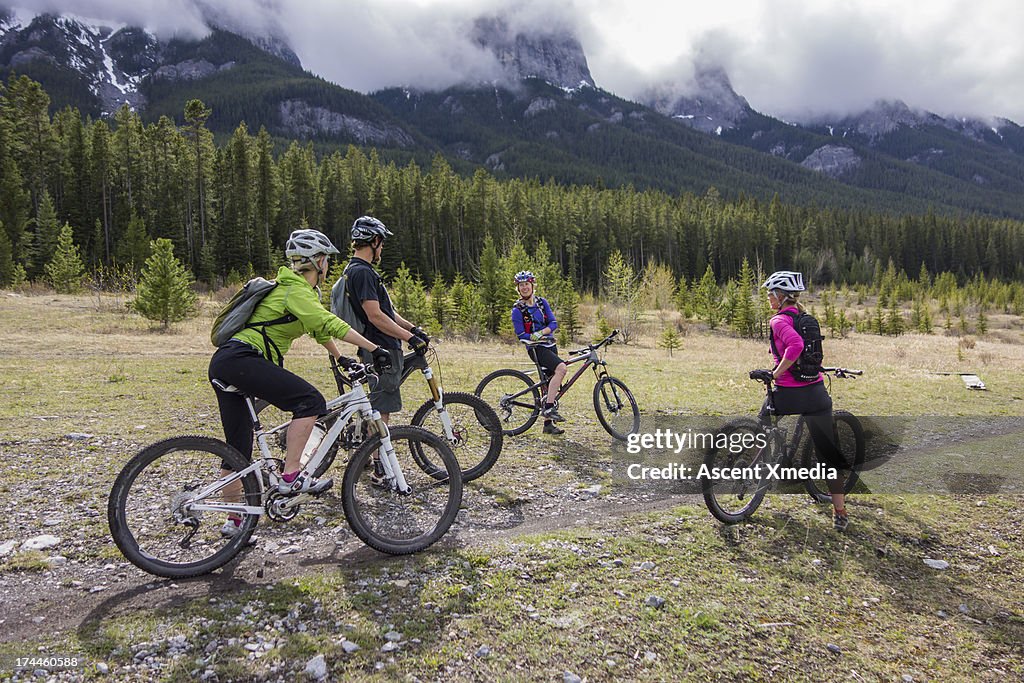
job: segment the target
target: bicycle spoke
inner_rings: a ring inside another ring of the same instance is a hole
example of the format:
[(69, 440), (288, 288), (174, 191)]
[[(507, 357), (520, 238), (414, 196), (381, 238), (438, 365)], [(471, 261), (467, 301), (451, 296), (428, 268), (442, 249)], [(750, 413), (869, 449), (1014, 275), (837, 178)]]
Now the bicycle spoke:
[(244, 503), (257, 508), (261, 505), (254, 472), (241, 479), (221, 476), (221, 467), (227, 450), (237, 459), (237, 454), (221, 442), (218, 449), (210, 449), (215, 440), (192, 437), (184, 437), (152, 446), (138, 455), (123, 471), (112, 491), (110, 511), (112, 531), (119, 546), (129, 559), (147, 571), (163, 576), (187, 576), (210, 571), (229, 559), (237, 552), (239, 535), (247, 538), (259, 517), (255, 514), (239, 514), (245, 520), (239, 533), (228, 536), (221, 533), (230, 509)]

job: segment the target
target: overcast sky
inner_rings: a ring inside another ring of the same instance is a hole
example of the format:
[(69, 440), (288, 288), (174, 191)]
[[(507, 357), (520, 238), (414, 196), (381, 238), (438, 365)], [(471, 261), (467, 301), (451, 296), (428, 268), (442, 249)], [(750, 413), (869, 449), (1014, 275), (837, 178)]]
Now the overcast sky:
[(515, 7), (511, 15), (524, 26), (571, 26), (582, 43), (597, 85), (628, 98), (652, 83), (670, 80), (685, 84), (692, 75), (695, 59), (724, 66), (736, 90), (757, 110), (789, 120), (857, 111), (881, 98), (897, 100), (944, 115), (1004, 116), (1024, 124), (1024, 3), (1006, 0), (722, 0), (718, 2), (679, 0), (211, 0), (14, 0), (11, 4), (144, 25), (163, 34), (202, 32), (202, 5), (258, 33), (279, 26), (306, 68), (336, 83), (364, 92), (393, 85), (445, 86), (463, 80), (483, 80), (496, 73), (493, 60), (467, 41), (466, 28), (472, 17), (502, 7)]

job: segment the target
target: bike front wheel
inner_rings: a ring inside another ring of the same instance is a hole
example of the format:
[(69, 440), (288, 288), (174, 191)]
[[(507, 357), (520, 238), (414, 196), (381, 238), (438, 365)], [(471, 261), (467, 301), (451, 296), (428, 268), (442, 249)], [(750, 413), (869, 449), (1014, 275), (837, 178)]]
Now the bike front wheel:
[[(751, 419), (741, 419), (726, 424), (716, 436), (715, 445), (704, 459), (705, 471), (701, 475), (702, 492), (707, 507), (714, 517), (725, 524), (734, 524), (749, 518), (759, 506), (767, 491), (768, 485), (766, 464), (774, 462), (774, 451), (775, 445), (760, 423)], [(724, 470), (728, 470), (728, 476), (723, 476)]]
[(530, 428), (537, 420), (541, 410), (541, 395), (539, 389), (528, 375), (520, 371), (511, 369), (502, 369), (489, 374), (479, 383), (474, 393), (492, 407), (501, 422), (504, 434), (512, 436), (521, 434)]
[[(503, 444), (503, 435), (500, 422), (494, 410), (479, 396), (462, 392), (450, 392), (443, 395), (443, 406), (451, 421), (452, 438), (448, 439), (444, 431), (444, 424), (433, 400), (426, 401), (414, 414), (411, 422), (412, 426), (423, 427), (446, 438), (455, 454), (462, 472), (463, 482), (471, 481), (481, 476), (491, 469), (500, 455)], [(429, 459), (430, 452), (417, 447), (412, 451), (418, 465), (426, 472), (443, 472), (443, 468)]]
[[(866, 440), (863, 427), (858, 419), (851, 413), (844, 411), (833, 411), (833, 439), (847, 465), (837, 472), (844, 478), (843, 493), (850, 493), (857, 484), (859, 473), (865, 460)], [(820, 503), (831, 503), (827, 479), (821, 478), (811, 478), (804, 481), (805, 488), (814, 500)], [(819, 462), (818, 453), (812, 439), (808, 438), (804, 445), (802, 461), (803, 466), (813, 471)], [(828, 463), (821, 463), (827, 467)]]
[(251, 506), (261, 506), (261, 488), (256, 471), (245, 475), (234, 487), (218, 485), (222, 467), (239, 472), (250, 465), (234, 448), (219, 440), (200, 436), (181, 436), (159, 442), (145, 448), (127, 463), (115, 481), (108, 500), (108, 523), (114, 542), (128, 560), (141, 569), (154, 575), (173, 579), (191, 577), (211, 572), (227, 563), (247, 545), (259, 518), (259, 514), (244, 514), (236, 532), (228, 536), (222, 535), (222, 527), (227, 520), (227, 511), (217, 511), (217, 507), (241, 503)]
[[(449, 529), (458, 513), (462, 498), (462, 479), (458, 461), (445, 439), (421, 428), (410, 426), (397, 426), (390, 429), (390, 437), (398, 465), (408, 485), (404, 492), (397, 489), (383, 473), (379, 460), (382, 439), (379, 434), (372, 435), (354, 451), (344, 474), (342, 497), (344, 511), (351, 529), (367, 545), (379, 551), (394, 555), (410, 554), (424, 549), (440, 539)], [(415, 451), (423, 453), (437, 468), (427, 473), (416, 462)]]
[(639, 431), (640, 427), (640, 413), (637, 402), (630, 391), (622, 381), (613, 377), (603, 377), (595, 384), (593, 396), (593, 403), (599, 421), (606, 431), (615, 438), (622, 441), (627, 440), (628, 436)]

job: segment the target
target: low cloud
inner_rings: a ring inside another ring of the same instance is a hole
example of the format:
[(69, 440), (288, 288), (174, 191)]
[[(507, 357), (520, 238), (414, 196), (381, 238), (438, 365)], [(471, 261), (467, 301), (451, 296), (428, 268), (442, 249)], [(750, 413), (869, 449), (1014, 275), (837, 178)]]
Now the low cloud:
[(597, 85), (630, 98), (656, 83), (692, 84), (695, 64), (720, 65), (729, 75), (735, 90), (759, 111), (794, 121), (859, 112), (879, 99), (901, 99), (909, 105), (945, 115), (1005, 116), (1024, 123), (1024, 43), (1017, 34), (1024, 23), (1024, 4), (1003, 0), (933, 0), (925, 5), (874, 0), (743, 0), (699, 6), (655, 0), (572, 0), (555, 4), (541, 0), (161, 0), (75, 0), (71, 10), (69, 0), (19, 0), (16, 4), (32, 11), (71, 12), (82, 16), (144, 26), (161, 36), (204, 36), (210, 20), (253, 34), (284, 37), (308, 69), (340, 85), (363, 92), (401, 85), (429, 88), (500, 79), (501, 70), (493, 55), (472, 42), (472, 22), (477, 16), (503, 14), (513, 29), (548, 32), (566, 28), (578, 34)]

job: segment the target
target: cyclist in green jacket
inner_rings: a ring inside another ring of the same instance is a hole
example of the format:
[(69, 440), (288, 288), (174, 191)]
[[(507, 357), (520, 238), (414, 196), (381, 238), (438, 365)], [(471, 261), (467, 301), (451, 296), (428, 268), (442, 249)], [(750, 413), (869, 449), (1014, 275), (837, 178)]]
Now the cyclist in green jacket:
[[(283, 367), (283, 358), (295, 339), (306, 334), (310, 335), (336, 358), (342, 356), (334, 339), (342, 339), (370, 352), (379, 371), (390, 365), (389, 353), (350, 328), (348, 324), (325, 309), (321, 303), (319, 289), (327, 274), (330, 257), (339, 253), (327, 237), (317, 230), (301, 229), (293, 232), (287, 241), (285, 252), (290, 264), (279, 269), (276, 287), (259, 303), (250, 319), (250, 323), (277, 320), (289, 314), (293, 320), (256, 328), (246, 327), (213, 354), (209, 367), (209, 378), (233, 385), (245, 393), (265, 399), (283, 411), (293, 413), (286, 435), (287, 446), (281, 494), (320, 493), (332, 487), (332, 479), (299, 478), (301, 454), (317, 418), (326, 412), (326, 399), (313, 385)], [(253, 445), (252, 420), (241, 394), (215, 390), (226, 441), (247, 458), (251, 457)], [(242, 520), (238, 516), (230, 516), (221, 532), (231, 536)], [(241, 482), (235, 482), (235, 491), (225, 490), (225, 497), (241, 495)]]

